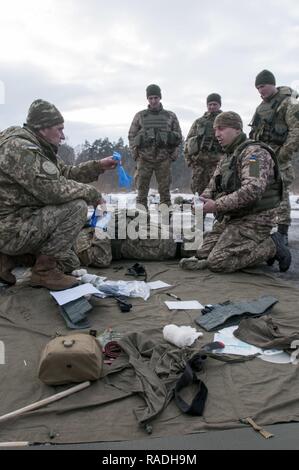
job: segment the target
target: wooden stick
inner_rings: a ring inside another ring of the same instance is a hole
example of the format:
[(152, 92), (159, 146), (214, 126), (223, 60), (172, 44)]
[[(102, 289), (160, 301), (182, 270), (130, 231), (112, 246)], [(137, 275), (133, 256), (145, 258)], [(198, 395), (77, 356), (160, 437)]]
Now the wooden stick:
[(90, 380), (82, 383), (64, 391), (47, 398), (39, 401), (17, 410), (4, 415), (0, 417), (0, 423), (7, 420), (21, 415), (28, 411), (31, 411), (36, 409), (47, 405), (53, 402), (61, 399), (67, 396), (84, 389), (90, 385)]
[(30, 445), (30, 442), (26, 441), (22, 442), (23, 441), (18, 441), (14, 442), (0, 442), (0, 448), (9, 447), (26, 447)]

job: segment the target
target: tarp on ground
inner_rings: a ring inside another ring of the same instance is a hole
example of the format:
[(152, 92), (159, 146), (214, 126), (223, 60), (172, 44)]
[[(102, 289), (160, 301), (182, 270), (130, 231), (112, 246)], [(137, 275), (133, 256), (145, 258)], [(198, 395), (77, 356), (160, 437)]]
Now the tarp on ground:
[[(205, 332), (192, 347), (182, 351), (163, 340), (162, 329), (166, 324), (189, 325), (199, 328), (194, 322), (194, 318), (199, 315), (199, 311), (169, 311), (164, 302), (171, 299), (165, 292), (172, 292), (184, 300), (197, 300), (203, 304), (222, 302), (226, 300), (254, 299), (262, 295), (272, 295), (279, 299), (271, 314), (282, 334), (289, 335), (299, 330), (298, 297), (297, 287), (257, 270), (232, 274), (215, 274), (208, 271), (189, 272), (180, 270), (176, 261), (164, 262), (144, 262), (148, 273), (148, 281), (161, 280), (171, 284), (171, 288), (152, 291), (149, 300), (131, 299), (132, 311), (125, 313), (121, 312), (114, 299), (98, 299), (88, 317), (93, 328), (100, 333), (109, 327), (124, 335), (123, 344), (130, 357), (124, 354), (110, 366), (105, 364), (105, 376), (86, 389), (45, 407), (0, 424), (0, 442), (15, 441), (69, 443), (129, 440), (148, 437), (144, 429), (139, 423), (154, 411), (159, 411), (151, 423), (152, 433), (149, 438), (183, 435), (211, 430), (221, 430), (244, 426), (239, 420), (250, 416), (261, 426), (282, 422), (299, 421), (299, 400), (298, 395), (299, 381), (298, 366), (291, 364), (272, 364), (256, 358), (243, 363), (223, 363), (208, 357), (200, 377), (208, 388), (208, 397), (203, 416), (197, 417), (182, 414), (173, 401), (168, 402), (168, 386), (181, 373), (183, 362), (213, 338), (213, 334)], [(0, 339), (5, 345), (5, 364), (0, 364), (1, 391), (0, 396), (0, 416), (52, 395), (71, 386), (51, 387), (43, 384), (37, 377), (37, 372), (40, 354), (45, 345), (57, 332), (63, 334), (69, 333), (54, 300), (46, 289), (34, 289), (25, 284), (6, 289), (0, 296)], [(114, 280), (133, 280), (124, 274), (131, 262), (120, 263), (124, 267), (117, 271), (112, 267), (119, 266), (120, 262), (98, 273)], [(196, 390), (191, 388), (184, 397), (188, 401)], [(149, 371), (148, 380), (144, 380), (143, 368)], [(154, 402), (146, 399), (154, 395)]]

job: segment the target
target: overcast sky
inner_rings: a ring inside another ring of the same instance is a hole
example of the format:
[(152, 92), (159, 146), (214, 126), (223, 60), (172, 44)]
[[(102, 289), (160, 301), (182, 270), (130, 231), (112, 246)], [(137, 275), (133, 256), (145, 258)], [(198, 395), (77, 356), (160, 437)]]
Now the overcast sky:
[(135, 113), (147, 106), (145, 87), (152, 82), (161, 86), (163, 106), (177, 114), (185, 136), (193, 121), (206, 111), (206, 95), (212, 92), (221, 93), (223, 101), (222, 110), (238, 111), (247, 125), (260, 99), (254, 85), (255, 75), (266, 67), (275, 74), (278, 85), (293, 85), (299, 90), (299, 0), (251, 0), (247, 3), (235, 0), (153, 0), (146, 2), (131, 0), (3, 0), (1, 4), (0, 25), (1, 50), (0, 57), (0, 129), (13, 125), (23, 125), (29, 105), (34, 99), (42, 98), (54, 103), (65, 116), (65, 130), (69, 144), (75, 146), (88, 140), (107, 137), (113, 141), (121, 137), (127, 140), (128, 129)]

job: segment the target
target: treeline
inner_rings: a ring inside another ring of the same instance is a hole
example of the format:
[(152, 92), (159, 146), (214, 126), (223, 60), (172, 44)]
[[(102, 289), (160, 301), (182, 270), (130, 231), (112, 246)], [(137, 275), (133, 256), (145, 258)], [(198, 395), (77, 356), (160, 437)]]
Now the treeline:
[[(127, 173), (133, 176), (135, 171), (135, 163), (130, 154), (128, 145), (125, 145), (122, 137), (116, 142), (110, 142), (108, 138), (95, 140), (91, 145), (88, 141), (74, 149), (66, 143), (60, 146), (58, 154), (67, 165), (76, 165), (91, 160), (99, 160), (104, 157), (111, 155), (115, 151), (121, 153), (122, 157), (123, 165)], [(181, 146), (179, 158), (172, 166), (172, 189), (177, 189), (181, 192), (190, 192), (191, 171), (186, 164), (183, 155), (183, 146)], [(109, 170), (101, 180), (101, 191), (106, 192), (119, 192), (117, 173)], [(294, 166), (296, 177), (292, 189), (296, 195), (299, 193), (299, 156), (294, 162)], [(154, 177), (151, 183), (153, 189), (157, 189), (157, 184)]]
[[(135, 168), (135, 162), (131, 156), (128, 145), (125, 145), (122, 137), (116, 142), (110, 142), (108, 138), (94, 140), (92, 144), (86, 141), (75, 149), (66, 143), (60, 146), (58, 154), (64, 162), (69, 165), (75, 165), (92, 160), (98, 160), (110, 155), (115, 151), (119, 152), (122, 156), (123, 167), (129, 175), (134, 176)], [(172, 164), (172, 189), (177, 189), (181, 192), (190, 192), (190, 187), (191, 173), (184, 160), (183, 153), (183, 145), (180, 150), (180, 154), (178, 160)], [(100, 184), (102, 192), (120, 192), (118, 184), (117, 172), (113, 171), (108, 171), (101, 179)], [(157, 184), (154, 177), (151, 183), (153, 189), (157, 188)]]

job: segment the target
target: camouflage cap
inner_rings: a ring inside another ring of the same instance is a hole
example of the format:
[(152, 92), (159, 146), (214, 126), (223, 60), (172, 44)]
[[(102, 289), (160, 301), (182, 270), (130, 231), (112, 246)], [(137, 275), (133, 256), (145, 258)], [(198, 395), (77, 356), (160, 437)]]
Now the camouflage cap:
[(243, 123), (241, 117), (236, 113), (232, 111), (227, 111), (229, 112), (223, 112), (219, 114), (216, 118), (214, 122), (213, 127), (229, 127), (242, 130), (243, 128)]
[(150, 84), (146, 89), (146, 93), (147, 99), (150, 96), (157, 96), (161, 98), (162, 98), (161, 92), (161, 88), (158, 85), (154, 84)]
[(55, 126), (55, 125), (62, 124), (64, 121), (63, 117), (59, 110), (52, 104), (46, 101), (41, 99), (36, 99), (30, 106), (26, 120), (26, 124), (30, 127), (35, 130), (43, 129)]

